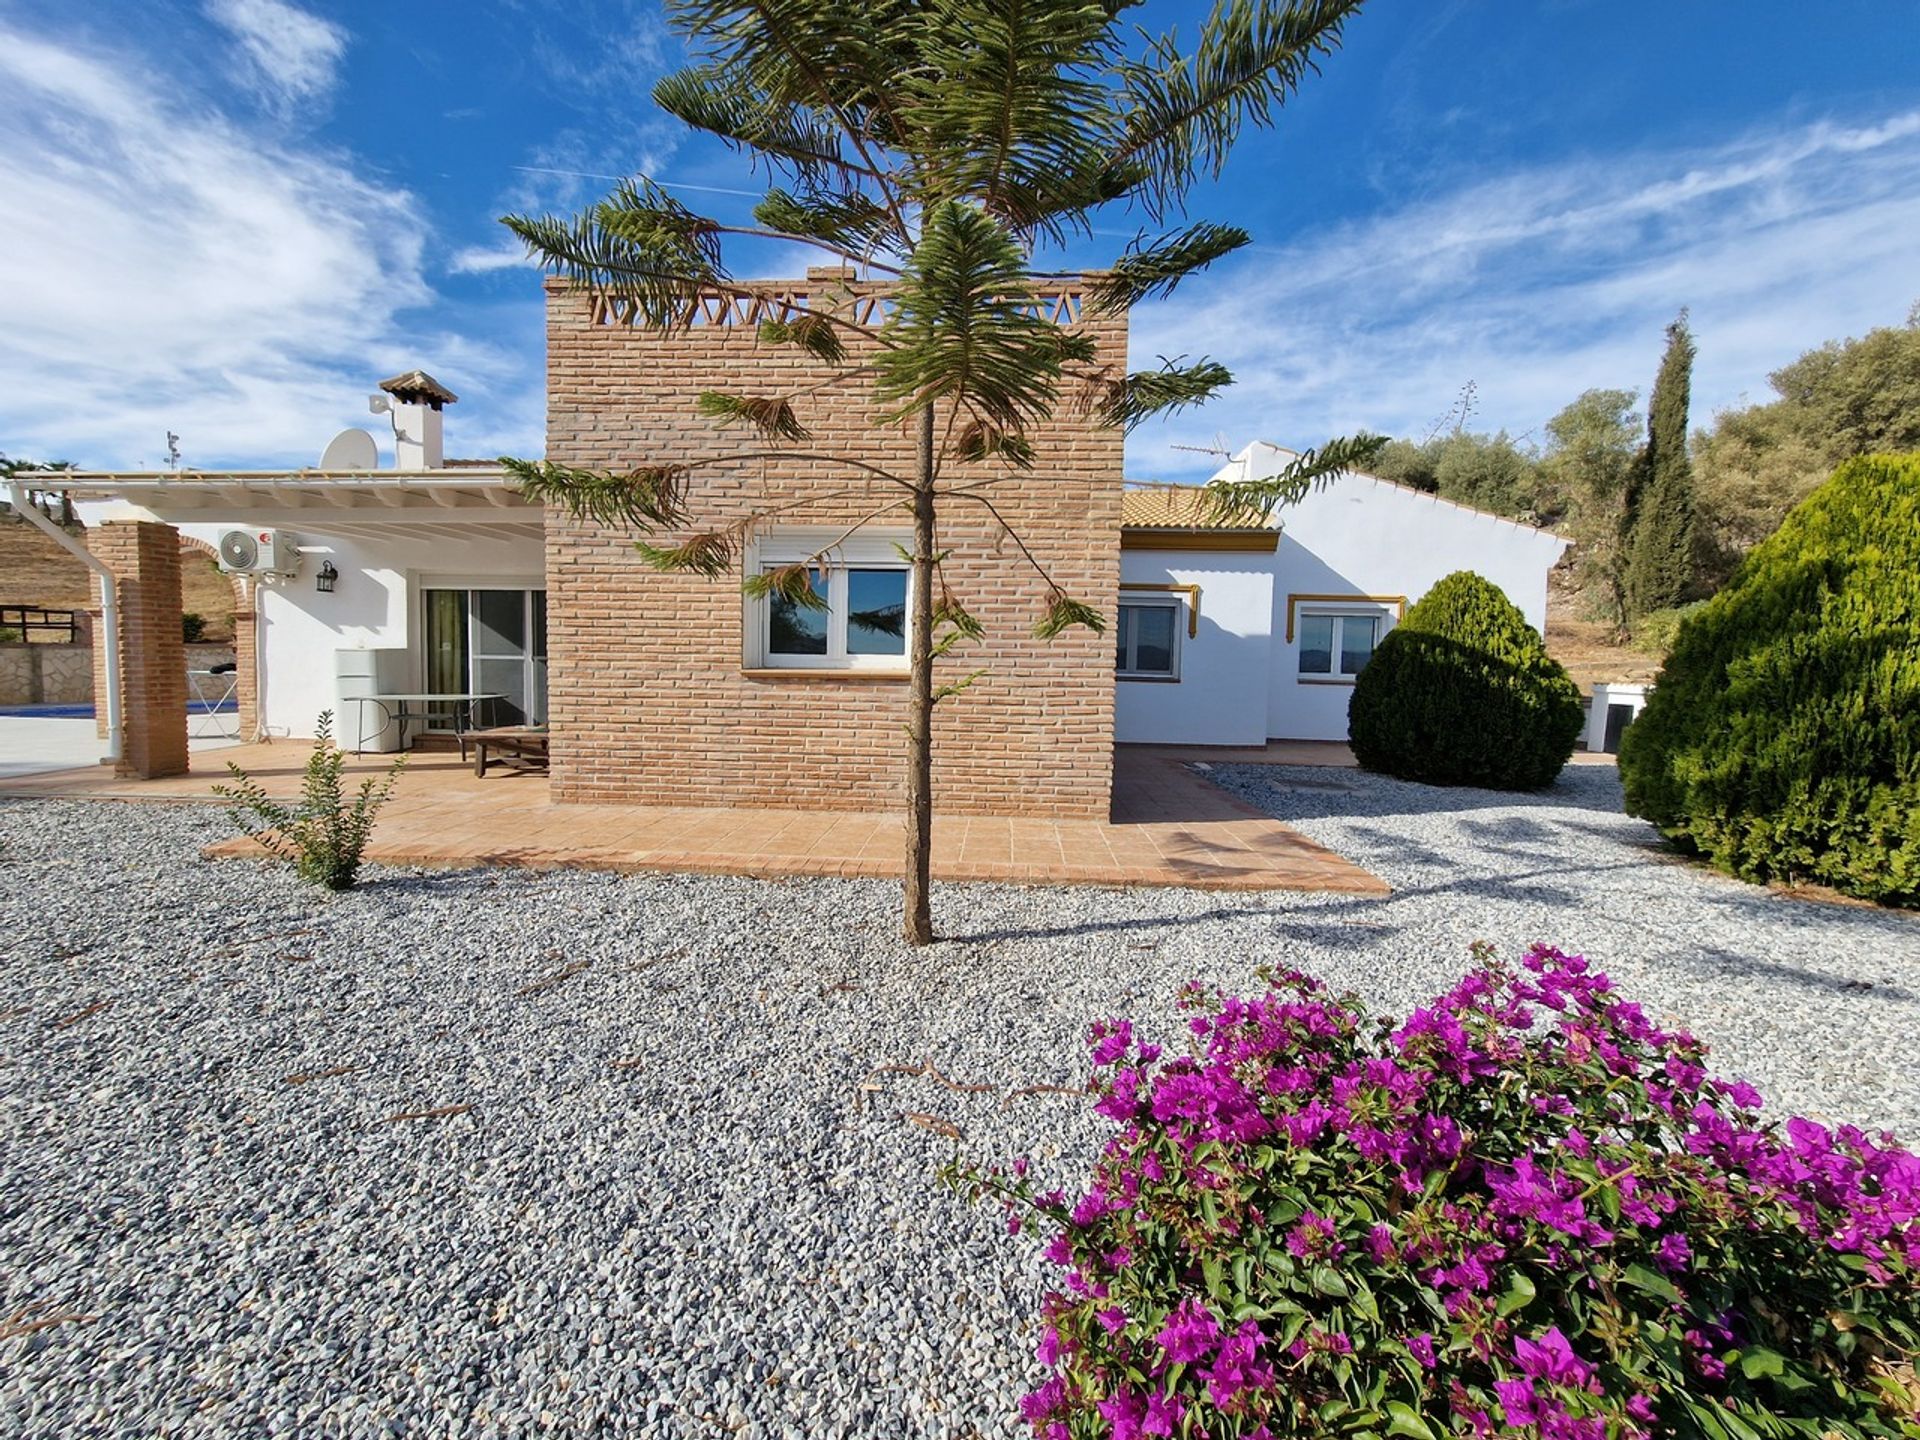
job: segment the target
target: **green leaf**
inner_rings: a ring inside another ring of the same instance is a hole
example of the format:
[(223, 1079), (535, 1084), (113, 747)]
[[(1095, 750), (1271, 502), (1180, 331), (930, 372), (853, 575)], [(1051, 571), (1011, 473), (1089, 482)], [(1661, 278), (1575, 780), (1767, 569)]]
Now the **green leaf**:
[(1773, 1351), (1762, 1347), (1751, 1347), (1739, 1353), (1739, 1363), (1743, 1374), (1750, 1380), (1766, 1376), (1778, 1377), (1784, 1374), (1786, 1363), (1784, 1357)]
[(1525, 1273), (1515, 1272), (1507, 1290), (1498, 1303), (1497, 1315), (1504, 1318), (1523, 1308), (1536, 1298), (1537, 1292), (1534, 1282)]
[(1351, 1293), (1348, 1283), (1332, 1266), (1315, 1266), (1310, 1274), (1310, 1283), (1315, 1291), (1326, 1296), (1344, 1298)]
[(1389, 1418), (1388, 1435), (1413, 1437), (1417, 1440), (1437, 1440), (1435, 1433), (1420, 1414), (1401, 1401), (1389, 1401), (1386, 1407)]
[(1622, 1277), (1623, 1283), (1648, 1292), (1672, 1303), (1681, 1303), (1682, 1295), (1671, 1282), (1657, 1272), (1637, 1263), (1626, 1267)]

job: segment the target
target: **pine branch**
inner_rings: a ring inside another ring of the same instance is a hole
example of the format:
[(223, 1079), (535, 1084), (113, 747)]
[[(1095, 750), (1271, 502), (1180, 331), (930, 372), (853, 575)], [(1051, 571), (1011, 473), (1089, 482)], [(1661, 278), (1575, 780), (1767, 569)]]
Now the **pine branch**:
[(1082, 408), (1110, 427), (1131, 431), (1149, 419), (1202, 403), (1233, 381), (1225, 367), (1208, 359), (1188, 365), (1163, 358), (1161, 368), (1115, 377), (1091, 377), (1082, 398)]
[(1316, 487), (1346, 472), (1360, 470), (1373, 461), (1388, 442), (1388, 437), (1361, 433), (1354, 436), (1334, 439), (1297, 457), (1279, 475), (1255, 481), (1233, 482), (1212, 481), (1204, 489), (1215, 517), (1255, 515), (1266, 520), (1282, 505), (1295, 503)]
[(573, 519), (645, 529), (670, 527), (684, 522), (686, 489), (692, 468), (686, 464), (646, 466), (624, 474), (590, 471), (543, 461), (525, 461), (502, 455), (498, 462), (515, 478), (517, 492), (531, 502), (564, 509)]
[(798, 419), (789, 400), (784, 397), (737, 396), (717, 391), (702, 391), (695, 404), (700, 415), (717, 420), (724, 426), (743, 424), (750, 426), (764, 439), (771, 441), (799, 441), (811, 438), (811, 433)]
[(824, 612), (829, 608), (828, 601), (817, 592), (814, 583), (816, 568), (813, 559), (781, 566), (744, 577), (742, 591), (751, 598), (760, 599), (775, 597), (809, 610)]
[(697, 533), (676, 545), (661, 547), (637, 541), (634, 548), (651, 567), (664, 572), (686, 572), (695, 573), (711, 579), (725, 572), (731, 565), (738, 548), (737, 537), (718, 530)]
[(1036, 638), (1051, 639), (1070, 627), (1083, 626), (1098, 634), (1105, 631), (1105, 621), (1095, 609), (1056, 589), (1051, 592), (1046, 612), (1034, 626), (1033, 633)]
[(1251, 242), (1248, 233), (1239, 227), (1202, 222), (1158, 239), (1146, 247), (1130, 251), (1115, 262), (1108, 271), (1092, 279), (1087, 289), (1087, 304), (1096, 314), (1122, 313), (1144, 299), (1170, 295), (1183, 279)]
[(1138, 195), (1155, 217), (1178, 208), (1196, 178), (1218, 178), (1244, 125), (1271, 127), (1274, 113), (1340, 44), (1344, 22), (1360, 8), (1361, 0), (1217, 0), (1190, 58), (1182, 54), (1170, 35), (1151, 42), (1146, 59), (1125, 61), (1117, 68), (1127, 103), (1124, 138), (1111, 159), (1114, 165), (1138, 165), (1144, 175)]
[(770, 319), (761, 322), (756, 333), (762, 343), (773, 345), (792, 345), (814, 358), (831, 365), (839, 365), (845, 360), (846, 348), (838, 332), (828, 320), (818, 314), (805, 314), (789, 319)]

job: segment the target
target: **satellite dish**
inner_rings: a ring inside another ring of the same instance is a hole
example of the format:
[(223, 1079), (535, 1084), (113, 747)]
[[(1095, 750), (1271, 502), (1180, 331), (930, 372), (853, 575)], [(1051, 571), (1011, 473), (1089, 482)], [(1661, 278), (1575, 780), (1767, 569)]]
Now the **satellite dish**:
[(339, 433), (328, 444), (320, 460), (320, 469), (328, 471), (358, 471), (375, 469), (378, 465), (378, 452), (374, 438), (364, 430), (349, 428)]

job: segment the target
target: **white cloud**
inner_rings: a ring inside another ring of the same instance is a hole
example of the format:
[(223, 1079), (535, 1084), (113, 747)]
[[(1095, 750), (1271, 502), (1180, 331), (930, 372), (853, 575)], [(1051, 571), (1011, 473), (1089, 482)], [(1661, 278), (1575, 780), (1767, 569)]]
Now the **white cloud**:
[[(0, 448), (15, 454), (69, 457), (87, 465), (143, 467), (158, 463), (167, 428), (180, 432), (189, 464), (311, 462), (334, 428), (369, 423), (364, 401), (372, 380), (418, 363), (438, 372), (469, 402), (449, 423), (451, 445), (493, 408), (492, 423), (539, 388), (537, 347), (525, 353), (423, 324), (423, 309), (436, 298), (421, 275), (427, 225), (409, 193), (355, 173), (350, 157), (277, 140), (148, 83), (137, 57), (89, 53), (0, 23), (0, 185), (14, 220), (0, 229), (0, 273), (10, 277), (0, 341)], [(512, 438), (515, 449), (539, 448), (538, 421)], [(537, 343), (538, 325), (514, 323)]]
[(233, 36), (240, 50), (240, 72), (245, 82), (267, 101), (281, 107), (322, 98), (332, 87), (338, 66), (348, 44), (345, 30), (284, 0), (209, 0), (205, 13)]
[(1234, 370), (1238, 383), (1214, 404), (1139, 432), (1130, 446), (1130, 471), (1143, 477), (1191, 475), (1211, 468), (1211, 460), (1173, 447), (1266, 438), (1299, 446), (1360, 427), (1421, 436), (1470, 379), (1481, 401), (1474, 425), (1529, 433), (1585, 387), (1646, 388), (1658, 361), (1663, 326), (1686, 305), (1699, 341), (1692, 414), (1700, 424), (1717, 408), (1767, 396), (1765, 375), (1813, 344), (1902, 320), (1920, 290), (1911, 237), (1920, 231), (1920, 112), (1856, 127), (1824, 122), (1770, 132), (1704, 151), (1627, 154), (1492, 177), (1354, 224), (1311, 231), (1289, 245), (1261, 248), (1134, 317), (1135, 365), (1166, 355), (1210, 353)]
[(486, 274), (508, 269), (527, 268), (538, 268), (539, 263), (528, 255), (523, 245), (515, 241), (512, 245), (494, 248), (475, 246), (467, 247), (454, 252), (447, 262), (448, 271), (455, 274)]

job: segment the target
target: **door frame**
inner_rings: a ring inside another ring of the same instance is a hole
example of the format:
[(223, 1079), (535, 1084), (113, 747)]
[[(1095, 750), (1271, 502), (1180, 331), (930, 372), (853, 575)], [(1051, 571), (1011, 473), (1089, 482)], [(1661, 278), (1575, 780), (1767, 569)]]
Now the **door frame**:
[[(511, 590), (548, 594), (549, 588), (544, 574), (495, 574), (412, 572), (409, 577), (410, 593), (410, 633), (408, 649), (414, 682), (423, 691), (426, 687), (428, 660), (426, 645), (428, 624), (426, 593), (431, 590)], [(471, 689), (472, 643), (471, 601), (469, 597), (468, 625), (467, 686)], [(529, 628), (532, 620), (531, 601), (527, 605)], [(530, 652), (526, 661), (530, 672), (534, 657)]]

